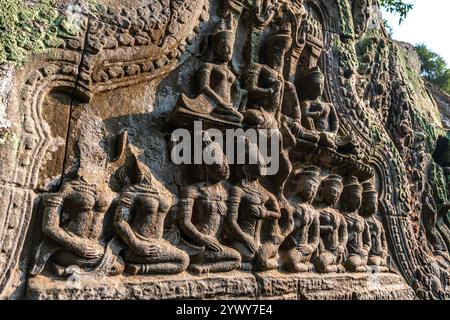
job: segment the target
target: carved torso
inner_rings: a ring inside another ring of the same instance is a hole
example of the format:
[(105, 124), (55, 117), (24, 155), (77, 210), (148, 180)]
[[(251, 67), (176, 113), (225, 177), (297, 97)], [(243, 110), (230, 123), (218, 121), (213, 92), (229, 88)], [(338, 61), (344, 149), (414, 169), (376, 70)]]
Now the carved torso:
[(332, 132), (335, 130), (331, 126), (330, 121), (336, 121), (331, 119), (330, 120), (330, 115), (334, 106), (328, 103), (323, 102), (319, 100), (313, 101), (304, 101), (304, 108), (308, 110), (310, 114), (309, 117), (314, 124), (316, 130), (320, 132)]
[(135, 233), (145, 239), (161, 239), (163, 235), (164, 220), (171, 205), (161, 197), (156, 190), (152, 190), (149, 188), (129, 187), (124, 193), (124, 197), (129, 198), (132, 203), (132, 210), (131, 214), (130, 225)]
[(101, 225), (103, 221), (104, 212), (99, 212), (99, 209), (105, 206), (105, 200), (101, 199), (97, 199), (93, 193), (84, 191), (80, 191), (71, 188), (66, 193), (59, 195), (64, 197), (64, 201), (62, 210), (61, 225), (64, 230), (70, 234), (83, 239), (98, 240), (101, 234)]
[(366, 227), (366, 223), (365, 219), (358, 215), (358, 213), (343, 213), (347, 223), (348, 235), (348, 240), (347, 247), (350, 254), (359, 254), (359, 252), (363, 247), (364, 243), (363, 242), (363, 234)]
[(388, 249), (383, 247), (384, 246), (382, 237), (382, 233), (384, 233), (384, 229), (382, 223), (375, 218), (376, 217), (371, 217), (371, 218), (367, 220), (370, 231), (371, 239), (371, 245), (370, 255), (378, 256), (381, 255), (383, 251)]
[(265, 205), (270, 197), (265, 189), (258, 183), (242, 183), (240, 187), (245, 195), (242, 200), (241, 204), (239, 208), (239, 214), (238, 223), (241, 227), (242, 231), (251, 236), (259, 243), (261, 239), (261, 231), (263, 220), (255, 216), (252, 212), (255, 212), (257, 216), (261, 210), (266, 210)]
[(321, 234), (322, 238), (322, 242), (325, 249), (326, 250), (334, 251), (340, 243), (339, 238), (339, 232), (338, 227), (343, 223), (344, 217), (340, 214), (338, 210), (330, 207), (320, 209), (320, 224), (322, 228)]
[(227, 205), (226, 205), (228, 197), (225, 187), (221, 183), (209, 186), (205, 184), (200, 185), (191, 191), (196, 198), (194, 205), (192, 221), (193, 223), (200, 233), (209, 236), (220, 237), (227, 212)]
[(222, 65), (206, 63), (204, 69), (210, 72), (210, 81), (209, 86), (218, 96), (222, 98), (225, 103), (232, 104), (232, 87), (236, 80), (236, 77), (231, 70), (229, 70), (226, 66)]

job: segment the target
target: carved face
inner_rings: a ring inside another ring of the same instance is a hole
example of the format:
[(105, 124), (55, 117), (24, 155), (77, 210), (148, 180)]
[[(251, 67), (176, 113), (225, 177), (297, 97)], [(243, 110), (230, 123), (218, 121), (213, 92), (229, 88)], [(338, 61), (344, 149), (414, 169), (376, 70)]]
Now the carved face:
[(356, 211), (360, 209), (362, 204), (362, 189), (360, 188), (354, 187), (350, 187), (349, 189), (345, 191), (345, 193), (342, 198), (344, 202), (344, 206), (345, 206), (348, 212), (352, 212)]
[(337, 203), (341, 195), (343, 187), (342, 185), (328, 185), (323, 191), (323, 200), (327, 205), (331, 206), (335, 206)]
[(321, 77), (317, 77), (308, 85), (310, 86), (309, 90), (312, 96), (312, 97), (317, 98), (322, 96), (324, 91), (324, 82), (322, 78)]
[(370, 197), (364, 197), (363, 205), (362, 210), (362, 214), (367, 217), (370, 217), (377, 213), (378, 209), (378, 201), (377, 197), (372, 196)]
[(232, 37), (230, 33), (224, 32), (225, 33), (220, 33), (215, 36), (213, 45), (214, 55), (216, 59), (222, 62), (228, 62), (232, 60), (233, 52), (234, 39)]
[(244, 167), (243, 170), (248, 180), (256, 180), (264, 176), (265, 174), (265, 167), (260, 164), (249, 164)]
[(205, 169), (208, 177), (208, 180), (213, 181), (221, 181), (226, 180), (229, 178), (230, 172), (229, 168), (228, 163), (224, 162), (225, 163), (217, 164), (207, 165)]
[(313, 200), (316, 195), (317, 191), (318, 191), (319, 183), (316, 179), (314, 179), (309, 176), (301, 176), (299, 181), (298, 188), (298, 193), (302, 199), (306, 200), (304, 201), (309, 201)]

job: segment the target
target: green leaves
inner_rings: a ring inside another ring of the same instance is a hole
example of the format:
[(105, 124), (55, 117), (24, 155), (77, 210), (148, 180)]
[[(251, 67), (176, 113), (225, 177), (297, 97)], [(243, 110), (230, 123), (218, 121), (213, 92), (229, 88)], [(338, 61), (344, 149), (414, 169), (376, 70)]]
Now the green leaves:
[(400, 16), (399, 23), (402, 23), (407, 16), (408, 13), (412, 10), (413, 6), (413, 4), (405, 2), (406, 1), (400, 0), (379, 0), (379, 4), (388, 12), (392, 13), (397, 14)]
[(450, 70), (447, 65), (446, 61), (438, 54), (434, 52), (427, 48), (426, 44), (418, 44), (415, 48), (419, 56), (419, 58), (422, 64), (422, 76), (431, 82), (436, 85), (444, 91), (450, 94)]

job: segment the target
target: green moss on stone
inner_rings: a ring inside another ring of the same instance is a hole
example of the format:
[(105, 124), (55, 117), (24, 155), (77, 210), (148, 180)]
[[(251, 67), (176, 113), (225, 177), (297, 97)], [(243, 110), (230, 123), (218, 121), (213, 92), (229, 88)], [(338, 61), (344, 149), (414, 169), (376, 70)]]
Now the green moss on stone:
[(343, 35), (349, 38), (354, 38), (354, 28), (352, 12), (351, 6), (349, 0), (337, 0), (340, 14), (340, 19), (341, 31), (342, 35)]
[(20, 64), (24, 62), (29, 55), (38, 53), (49, 47), (55, 47), (61, 44), (61, 41), (57, 38), (60, 16), (54, 5), (55, 0), (41, 0), (33, 5), (22, 0), (0, 0), (0, 63), (8, 63)]

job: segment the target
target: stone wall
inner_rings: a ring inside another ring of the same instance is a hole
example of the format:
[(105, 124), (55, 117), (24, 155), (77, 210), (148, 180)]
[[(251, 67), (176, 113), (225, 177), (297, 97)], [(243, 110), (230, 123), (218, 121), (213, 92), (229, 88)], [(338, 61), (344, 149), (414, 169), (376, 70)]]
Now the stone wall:
[[(438, 105), (423, 82), (411, 46), (388, 39), (374, 0), (253, 0), (126, 0), (42, 0), (27, 4), (8, 0), (9, 10), (0, 10), (8, 35), (0, 38), (0, 298), (63, 299), (247, 298), (264, 299), (412, 299), (444, 299), (449, 297), (450, 229), (449, 211), (450, 151)], [(212, 163), (176, 164), (182, 134), (190, 134), (202, 153), (214, 158)], [(214, 138), (233, 129), (239, 139), (231, 143), (236, 155), (245, 155), (246, 162), (234, 164), (234, 155)], [(263, 136), (272, 140), (270, 157), (264, 153)], [(269, 169), (278, 162), (279, 168), (273, 176)], [(257, 140), (237, 129), (255, 133)], [(200, 120), (204, 131), (195, 130)]]

